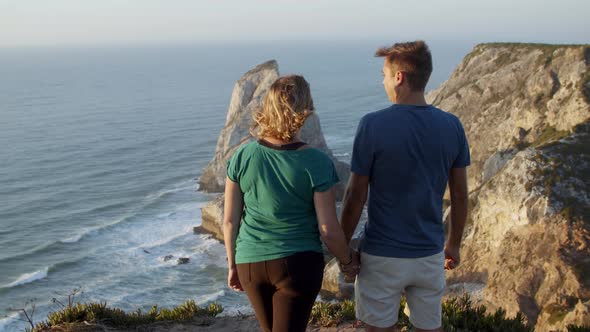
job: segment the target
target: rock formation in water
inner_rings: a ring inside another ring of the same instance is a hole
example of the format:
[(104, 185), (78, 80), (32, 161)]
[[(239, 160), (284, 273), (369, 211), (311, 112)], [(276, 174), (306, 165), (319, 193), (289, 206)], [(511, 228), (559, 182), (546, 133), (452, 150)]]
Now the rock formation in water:
[[(242, 76), (235, 84), (228, 111), (225, 125), (219, 136), (213, 160), (208, 165), (199, 179), (200, 189), (209, 192), (223, 192), (226, 174), (226, 164), (237, 147), (253, 139), (249, 131), (252, 124), (252, 113), (261, 106), (263, 99), (271, 85), (279, 76), (278, 63), (272, 60), (257, 66)], [(349, 173), (349, 166), (335, 158), (325, 142), (318, 115), (314, 112), (306, 121), (300, 133), (300, 138), (308, 144), (325, 152), (333, 160), (342, 183), (348, 179)]]
[[(272, 60), (257, 66), (242, 76), (235, 84), (227, 116), (225, 125), (220, 134), (213, 160), (207, 166), (199, 180), (200, 189), (210, 192), (223, 192), (226, 174), (226, 164), (237, 147), (253, 139), (249, 132), (252, 122), (252, 113), (261, 106), (263, 99), (271, 85), (279, 76), (278, 63)], [(325, 152), (333, 161), (341, 181), (337, 186), (338, 197), (341, 197), (350, 172), (350, 167), (345, 163), (338, 161), (327, 146), (322, 131), (318, 115), (314, 112), (306, 121), (300, 132), (300, 138), (308, 144)], [(223, 217), (223, 194), (202, 208), (202, 222), (201, 229), (213, 235), (221, 240), (223, 236), (221, 225)]]
[(447, 284), (452, 288), (459, 285), (477, 289), (481, 302), (492, 308), (504, 307), (511, 315), (521, 310), (538, 331), (565, 330), (568, 324), (590, 325), (590, 47), (528, 44), (484, 44), (476, 46), (465, 58), (448, 80), (428, 95), (428, 99), (435, 105), (458, 116), (464, 125), (471, 149), (472, 164), (468, 170), (471, 210), (463, 242), (461, 267), (447, 274)]

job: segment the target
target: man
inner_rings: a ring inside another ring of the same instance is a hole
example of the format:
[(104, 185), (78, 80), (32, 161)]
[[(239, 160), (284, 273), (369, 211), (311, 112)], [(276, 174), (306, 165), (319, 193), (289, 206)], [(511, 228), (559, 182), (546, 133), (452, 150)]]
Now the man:
[[(354, 142), (351, 166), (352, 172), (346, 192), (342, 214), (342, 226), (349, 242), (358, 223), (364, 205), (369, 195), (368, 220), (360, 247), (360, 269), (355, 286), (357, 317), (365, 323), (368, 332), (395, 331), (401, 295), (405, 294), (412, 324), (416, 331), (441, 331), (441, 299), (445, 284), (445, 269), (454, 269), (460, 262), (459, 251), (466, 217), (468, 196), (466, 174), (466, 168), (470, 163), (469, 149), (463, 128), (458, 118), (426, 103), (424, 91), (432, 70), (431, 54), (425, 42), (396, 43), (393, 47), (379, 49), (375, 56), (384, 57), (383, 72), (383, 84), (388, 97), (394, 104), (388, 108), (365, 115), (360, 121)], [(451, 216), (448, 238), (445, 243), (442, 219), (442, 204), (447, 182), (450, 190)]]

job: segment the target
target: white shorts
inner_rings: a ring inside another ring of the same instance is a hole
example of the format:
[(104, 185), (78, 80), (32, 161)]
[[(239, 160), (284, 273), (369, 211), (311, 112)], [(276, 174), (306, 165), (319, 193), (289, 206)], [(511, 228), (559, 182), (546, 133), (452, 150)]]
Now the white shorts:
[(397, 323), (401, 296), (404, 292), (407, 302), (406, 313), (414, 327), (421, 329), (435, 329), (440, 327), (442, 322), (441, 313), (442, 309), (441, 302), (445, 286), (444, 253), (442, 252), (431, 256), (420, 258), (397, 258), (374, 256), (361, 252), (361, 268), (355, 284), (356, 315), (358, 319), (370, 325), (381, 328), (391, 327)]

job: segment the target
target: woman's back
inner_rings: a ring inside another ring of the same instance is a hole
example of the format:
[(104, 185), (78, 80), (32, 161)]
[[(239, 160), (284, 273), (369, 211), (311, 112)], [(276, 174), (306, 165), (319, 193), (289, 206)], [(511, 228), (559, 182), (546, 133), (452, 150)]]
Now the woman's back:
[(339, 181), (332, 162), (326, 154), (316, 148), (306, 148), (295, 150), (280, 150), (255, 141), (246, 144), (238, 149), (228, 163), (227, 174), (232, 181), (239, 183), (243, 196), (245, 208), (236, 244), (236, 263), (250, 263), (285, 257), (297, 252), (308, 251), (322, 252), (313, 198), (316, 191), (325, 191)]

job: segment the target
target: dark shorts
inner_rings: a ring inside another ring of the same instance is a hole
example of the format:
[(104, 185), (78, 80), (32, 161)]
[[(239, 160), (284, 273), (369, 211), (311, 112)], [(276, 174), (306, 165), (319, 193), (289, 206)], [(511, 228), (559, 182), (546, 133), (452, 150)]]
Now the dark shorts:
[(316, 252), (307, 251), (294, 254), (283, 258), (253, 263), (237, 264), (239, 280), (247, 295), (254, 309), (262, 330), (266, 332), (276, 331), (301, 332), (305, 331), (313, 305), (321, 287), (323, 278), (324, 262), (323, 254)]

